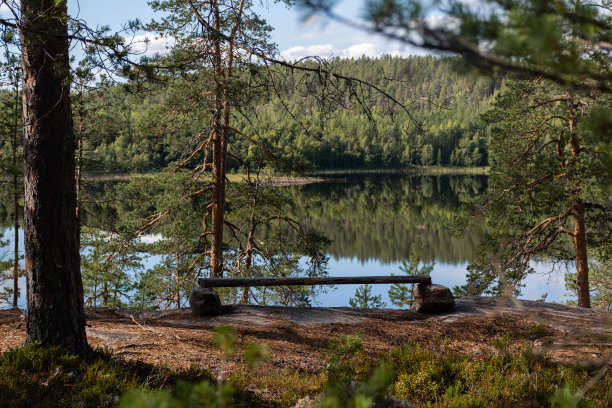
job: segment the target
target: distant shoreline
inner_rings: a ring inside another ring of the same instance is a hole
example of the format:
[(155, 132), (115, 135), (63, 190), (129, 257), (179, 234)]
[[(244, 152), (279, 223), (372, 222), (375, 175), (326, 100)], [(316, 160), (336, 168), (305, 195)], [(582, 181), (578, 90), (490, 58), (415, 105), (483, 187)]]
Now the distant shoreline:
[(447, 167), (432, 166), (428, 167), (416, 167), (397, 169), (334, 169), (314, 171), (311, 174), (315, 176), (354, 174), (412, 174), (435, 175), (488, 175), (489, 171), (489, 167)]
[[(489, 167), (444, 167), (432, 166), (430, 167), (421, 167), (386, 169), (330, 169), (314, 171), (303, 176), (267, 176), (261, 178), (263, 184), (280, 186), (289, 185), (301, 185), (322, 182), (326, 181), (325, 176), (352, 175), (387, 174), (444, 175), (488, 175)], [(99, 181), (127, 181), (134, 177), (153, 177), (161, 172), (148, 172), (143, 173), (104, 174), (96, 173), (85, 174), (84, 177), (90, 180)], [(226, 175), (230, 182), (242, 182), (246, 177), (246, 173), (230, 173)], [(4, 174), (0, 174), (0, 181), (10, 180), (11, 176)]]

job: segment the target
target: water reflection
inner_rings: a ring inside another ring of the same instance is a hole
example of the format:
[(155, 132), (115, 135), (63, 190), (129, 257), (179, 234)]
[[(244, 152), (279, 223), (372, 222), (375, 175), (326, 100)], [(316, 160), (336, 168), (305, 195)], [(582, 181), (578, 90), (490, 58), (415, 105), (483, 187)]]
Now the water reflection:
[[(306, 227), (323, 232), (332, 242), (326, 252), (332, 257), (329, 273), (336, 276), (357, 275), (385, 275), (399, 272), (398, 265), (408, 257), (412, 243), (418, 238), (423, 244), (422, 259), (426, 262), (436, 262), (436, 267), (432, 275), (434, 281), (451, 287), (465, 282), (465, 265), (475, 257), (475, 248), (483, 233), (483, 224), (460, 236), (451, 235), (448, 228), (464, 202), (484, 192), (487, 187), (487, 177), (471, 175), (443, 175), (435, 176), (413, 175), (365, 176), (337, 177), (324, 182), (295, 186), (277, 187), (286, 197), (283, 204), (283, 213), (299, 221)], [(145, 213), (146, 204), (123, 201), (118, 192), (124, 181), (93, 181), (88, 183), (83, 219), (86, 225), (112, 228), (118, 220), (133, 215), (134, 211)], [(339, 287), (337, 291), (318, 296), (318, 304), (325, 306), (346, 306), (354, 291), (354, 287)], [(0, 228), (7, 238), (12, 224), (12, 207), (8, 193), (4, 190), (0, 195)], [(261, 226), (261, 238), (281, 233), (290, 235), (292, 231), (276, 229), (272, 226)], [(548, 300), (562, 300), (562, 283), (557, 283)], [(535, 299), (551, 289), (529, 290)], [(148, 270), (159, 257), (153, 257), (143, 265)], [(387, 287), (379, 285), (374, 290), (386, 296)]]
[(482, 234), (482, 225), (477, 226), (466, 234), (455, 236), (450, 235), (449, 226), (459, 211), (462, 203), (484, 192), (487, 185), (487, 176), (453, 176), (392, 175), (381, 177), (342, 178), (303, 186), (285, 187), (291, 190), (291, 201), (286, 203), (285, 212), (298, 219), (306, 226), (323, 231), (332, 242), (328, 253), (336, 259), (353, 257), (361, 261), (376, 260), (382, 263), (394, 263), (407, 259), (411, 244), (419, 237), (424, 246), (423, 258), (427, 263), (431, 261), (454, 264), (459, 264), (471, 261), (475, 255), (474, 249)]

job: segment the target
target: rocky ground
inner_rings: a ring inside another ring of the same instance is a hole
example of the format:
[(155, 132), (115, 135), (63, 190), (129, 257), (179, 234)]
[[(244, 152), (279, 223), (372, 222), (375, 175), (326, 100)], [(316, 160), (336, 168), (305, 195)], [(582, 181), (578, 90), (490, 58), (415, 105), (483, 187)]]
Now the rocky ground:
[[(195, 318), (188, 310), (147, 311), (108, 309), (87, 309), (87, 335), (91, 346), (110, 349), (118, 356), (178, 368), (186, 368), (193, 364), (206, 368), (218, 376), (225, 376), (239, 364), (242, 358), (239, 351), (229, 362), (212, 344), (211, 337), (215, 329), (223, 324), (236, 328), (238, 350), (248, 342), (268, 344), (271, 358), (266, 367), (271, 370), (295, 370), (313, 374), (321, 371), (330, 340), (341, 336), (363, 331), (363, 342), (369, 354), (383, 352), (395, 346), (415, 340), (427, 345), (435, 346), (441, 343), (462, 353), (477, 355), (493, 349), (493, 339), (507, 335), (511, 346), (528, 344), (544, 349), (553, 360), (568, 362), (588, 362), (610, 358), (612, 351), (612, 314), (554, 304), (508, 299), (477, 297), (456, 298), (457, 305), (451, 313), (436, 315), (422, 315), (410, 310), (361, 310), (346, 308), (297, 308), (242, 306), (226, 307), (226, 314), (209, 318)], [(4, 310), (0, 312), (0, 351), (20, 346), (25, 338), (25, 321), (22, 311)]]

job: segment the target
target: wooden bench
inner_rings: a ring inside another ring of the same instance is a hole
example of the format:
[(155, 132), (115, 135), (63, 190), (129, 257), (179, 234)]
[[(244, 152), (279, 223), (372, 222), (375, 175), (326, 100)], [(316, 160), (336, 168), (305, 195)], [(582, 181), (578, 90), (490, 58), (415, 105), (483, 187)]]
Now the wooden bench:
[(424, 313), (438, 313), (451, 310), (454, 306), (454, 299), (449, 289), (440, 285), (433, 285), (430, 276), (360, 276), (356, 277), (260, 277), (238, 278), (202, 278), (198, 280), (199, 288), (194, 288), (190, 295), (189, 300), (192, 311), (195, 315), (214, 316), (222, 313), (222, 308), (218, 294), (213, 288), (222, 287), (250, 287), (273, 286), (288, 286), (301, 285), (310, 286), (348, 284), (417, 284), (413, 291), (415, 299), (415, 310)]
[(198, 280), (198, 284), (202, 287), (206, 288), (223, 287), (246, 287), (269, 286), (282, 286), (301, 285), (310, 286), (325, 285), (348, 284), (385, 284), (402, 283), (423, 284), (430, 285), (432, 282), (430, 276), (361, 276), (357, 277), (260, 277), (238, 278), (202, 278)]

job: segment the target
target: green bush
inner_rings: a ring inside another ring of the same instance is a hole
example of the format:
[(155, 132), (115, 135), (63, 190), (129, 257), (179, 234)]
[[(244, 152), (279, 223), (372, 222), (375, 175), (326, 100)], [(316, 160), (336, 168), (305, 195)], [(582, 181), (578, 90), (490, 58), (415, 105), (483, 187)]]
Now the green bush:
[(589, 406), (589, 401), (599, 406), (612, 406), (612, 377), (609, 375), (599, 382), (587, 392), (584, 399), (577, 392), (586, 382), (589, 376), (586, 371), (570, 365), (553, 363), (543, 356), (536, 354), (529, 348), (510, 350), (505, 338), (494, 340), (498, 352), (475, 357), (462, 355), (450, 350), (434, 351), (422, 349), (417, 343), (394, 349), (382, 360), (399, 374), (392, 390), (394, 397), (407, 400), (418, 407), (483, 407), (550, 406), (553, 401), (570, 401), (562, 396), (572, 395), (574, 403), (567, 405), (560, 403), (554, 406), (570, 407)]

